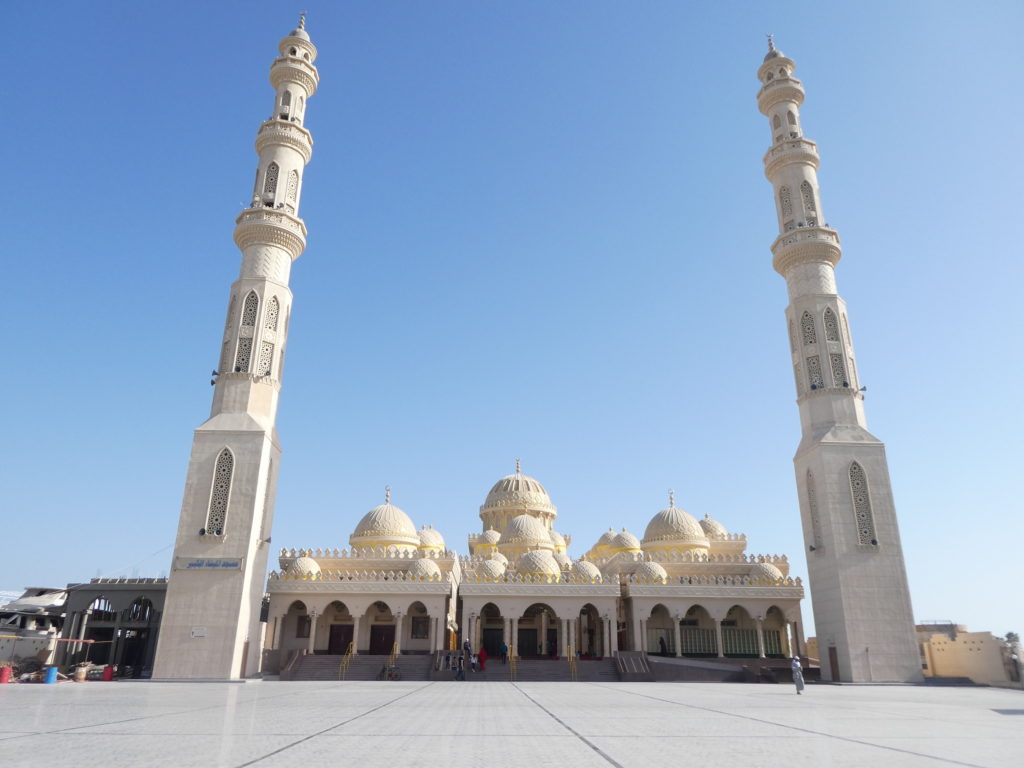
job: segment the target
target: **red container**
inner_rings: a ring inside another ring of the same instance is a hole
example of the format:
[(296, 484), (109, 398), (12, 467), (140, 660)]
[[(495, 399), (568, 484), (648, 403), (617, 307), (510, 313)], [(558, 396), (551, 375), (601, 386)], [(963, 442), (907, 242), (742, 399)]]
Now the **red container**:
[(0, 667), (0, 684), (6, 684), (10, 682), (12, 672), (12, 668), (8, 666)]
[(104, 667), (102, 675), (102, 681), (112, 681), (113, 677), (114, 667), (109, 665)]

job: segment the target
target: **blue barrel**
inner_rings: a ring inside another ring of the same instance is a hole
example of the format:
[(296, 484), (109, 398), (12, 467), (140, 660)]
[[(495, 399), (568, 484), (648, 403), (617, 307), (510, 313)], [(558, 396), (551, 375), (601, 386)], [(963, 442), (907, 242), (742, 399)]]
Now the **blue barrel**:
[(49, 684), (53, 684), (57, 682), (58, 668), (55, 666), (50, 666), (45, 668), (44, 673), (44, 683)]

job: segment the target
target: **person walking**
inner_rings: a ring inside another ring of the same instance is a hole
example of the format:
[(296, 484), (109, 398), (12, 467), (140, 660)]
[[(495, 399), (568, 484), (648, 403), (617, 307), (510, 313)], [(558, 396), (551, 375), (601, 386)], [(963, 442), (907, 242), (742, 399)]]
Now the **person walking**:
[(461, 655), (459, 655), (457, 660), (456, 669), (455, 680), (465, 681), (465, 676), (464, 657)]
[(664, 637), (659, 637), (659, 643), (660, 655), (664, 657), (668, 655), (667, 645)]
[(478, 655), (479, 665), (480, 671), (485, 671), (485, 666), (488, 654), (485, 647), (481, 647)]
[(502, 665), (507, 663), (509, 649), (507, 643), (503, 642), (500, 649), (501, 655)]
[(802, 671), (801, 663), (798, 657), (793, 657), (791, 664), (792, 676), (796, 689), (796, 693), (800, 696), (805, 686)]
[(467, 637), (463, 644), (463, 649), (464, 653), (468, 656), (472, 653), (472, 646), (470, 641)]

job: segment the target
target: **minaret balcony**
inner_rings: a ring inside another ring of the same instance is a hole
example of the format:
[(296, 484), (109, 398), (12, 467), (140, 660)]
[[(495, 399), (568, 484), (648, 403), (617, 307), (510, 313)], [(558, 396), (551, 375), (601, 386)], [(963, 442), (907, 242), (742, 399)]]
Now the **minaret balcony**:
[(801, 80), (790, 77), (769, 81), (759, 90), (757, 97), (759, 109), (763, 114), (767, 114), (773, 106), (781, 102), (792, 102), (798, 105), (802, 104), (805, 95)]
[(771, 147), (765, 154), (763, 159), (766, 177), (771, 181), (778, 170), (786, 165), (797, 164), (811, 165), (816, 171), (819, 167), (820, 161), (816, 143), (803, 137), (798, 137), (785, 140)]
[(811, 226), (794, 229), (779, 236), (773, 243), (771, 247), (773, 255), (773, 268), (783, 276), (793, 267), (800, 264), (816, 262), (828, 262), (834, 267), (841, 258), (841, 250), (838, 232), (830, 228), (822, 226)]
[(264, 122), (259, 128), (255, 144), (256, 153), (262, 154), (265, 149), (273, 145), (283, 145), (294, 149), (302, 155), (304, 163), (309, 163), (312, 152), (313, 140), (310, 132), (295, 122), (271, 118)]
[(319, 77), (317, 69), (311, 64), (301, 59), (293, 57), (279, 57), (272, 63), (270, 73), (270, 81), (275, 90), (279, 90), (281, 85), (285, 83), (296, 83), (305, 89), (308, 97), (313, 96), (317, 89)]
[(244, 252), (249, 246), (256, 244), (267, 244), (281, 247), (289, 252), (294, 261), (305, 249), (307, 230), (302, 220), (282, 210), (260, 207), (255, 207), (243, 210), (236, 220), (236, 227), (234, 231), (234, 240), (239, 249)]

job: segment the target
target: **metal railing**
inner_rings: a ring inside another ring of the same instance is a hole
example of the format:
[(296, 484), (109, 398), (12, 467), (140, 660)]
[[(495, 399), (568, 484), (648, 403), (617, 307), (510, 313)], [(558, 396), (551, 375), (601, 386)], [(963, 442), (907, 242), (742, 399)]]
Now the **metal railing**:
[(574, 647), (570, 645), (566, 649), (568, 665), (569, 665), (570, 679), (573, 681), (578, 681), (578, 674), (577, 661)]
[(350, 663), (355, 651), (354, 641), (350, 641), (347, 648), (340, 665), (339, 672), (339, 680), (345, 680)]
[(387, 664), (390, 668), (396, 666), (396, 661), (399, 651), (399, 646), (397, 641), (393, 643), (393, 644), (388, 660)]
[(517, 669), (517, 663), (516, 648), (514, 645), (509, 648), (508, 657), (509, 681), (516, 681)]

